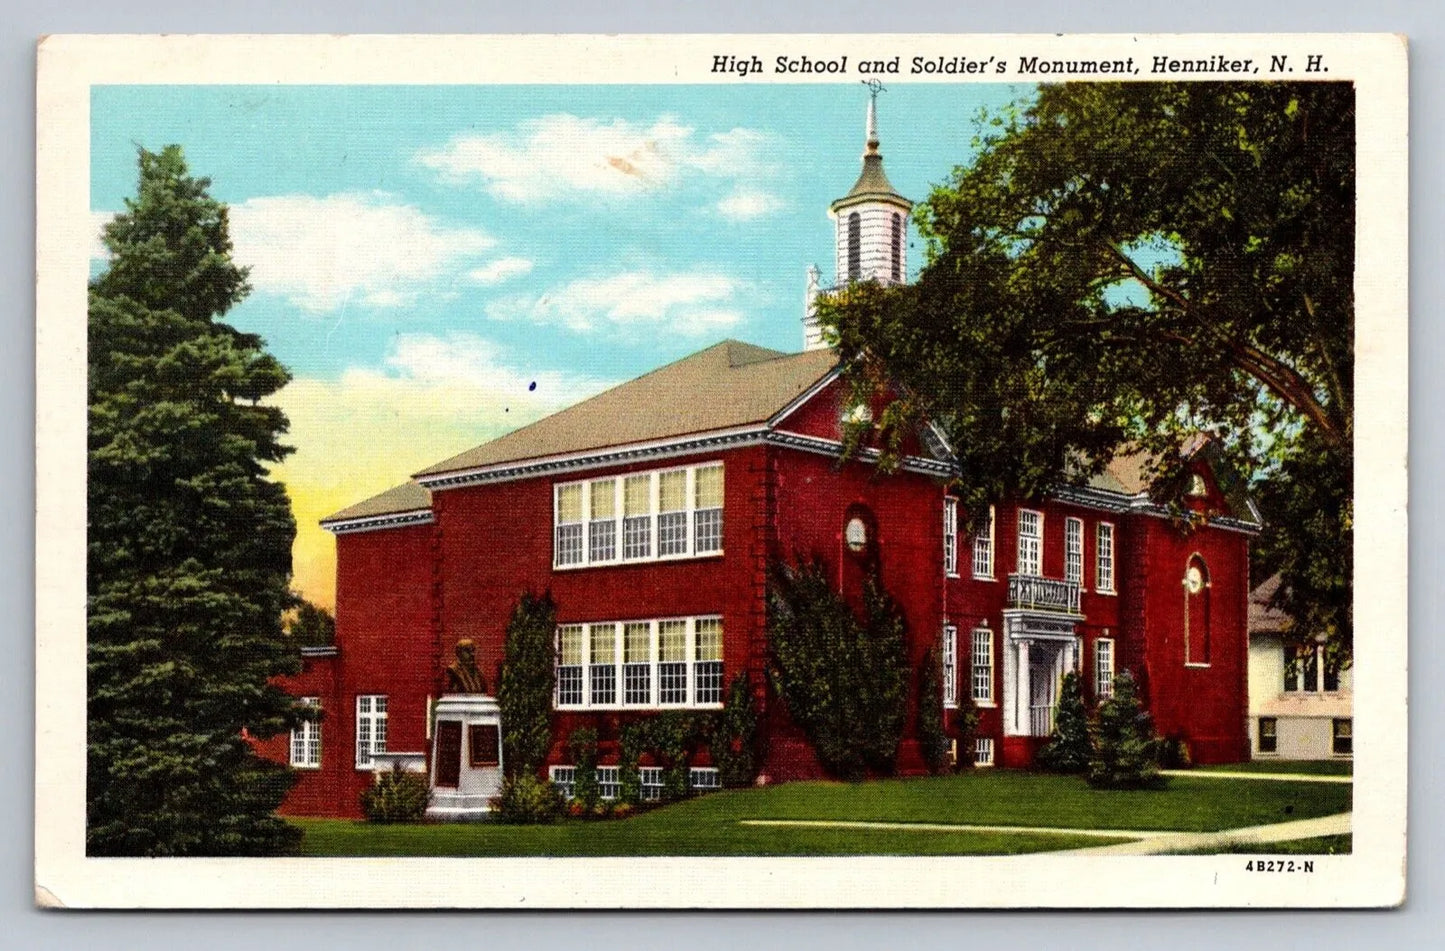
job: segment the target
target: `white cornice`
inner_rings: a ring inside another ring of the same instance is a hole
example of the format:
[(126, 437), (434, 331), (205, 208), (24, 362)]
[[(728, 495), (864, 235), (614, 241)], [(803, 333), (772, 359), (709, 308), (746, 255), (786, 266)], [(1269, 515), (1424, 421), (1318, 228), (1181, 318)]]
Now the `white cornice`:
[(322, 528), (337, 535), (431, 523), (434, 519), (432, 509), (419, 509), (340, 520), (323, 520), (319, 523)]

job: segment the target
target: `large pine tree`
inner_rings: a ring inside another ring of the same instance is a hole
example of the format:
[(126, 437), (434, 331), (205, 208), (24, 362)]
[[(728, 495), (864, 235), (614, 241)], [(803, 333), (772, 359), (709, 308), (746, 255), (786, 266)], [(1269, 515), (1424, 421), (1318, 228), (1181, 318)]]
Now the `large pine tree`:
[(87, 852), (92, 855), (238, 855), (278, 853), (295, 848), (297, 832), (273, 814), (291, 780), (287, 768), (258, 758), (248, 738), (271, 737), (293, 726), (299, 714), (293, 701), (269, 681), (298, 664), (282, 635), (295, 526), (284, 487), (268, 479), (266, 466), (285, 457), (286, 416), (261, 402), (290, 379), (257, 336), (240, 332), (218, 319), (247, 294), (246, 271), (232, 262), (226, 207), (208, 195), (209, 180), (190, 176), (179, 146), (139, 153), (139, 192), (103, 231), (110, 262), (89, 287)]

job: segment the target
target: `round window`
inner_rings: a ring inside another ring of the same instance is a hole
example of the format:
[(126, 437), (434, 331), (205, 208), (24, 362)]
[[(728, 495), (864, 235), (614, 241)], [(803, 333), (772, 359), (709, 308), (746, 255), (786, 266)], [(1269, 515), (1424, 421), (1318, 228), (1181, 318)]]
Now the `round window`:
[(1196, 594), (1200, 592), (1204, 586), (1204, 580), (1202, 572), (1198, 566), (1192, 565), (1187, 569), (1185, 580), (1185, 587), (1190, 594)]
[(868, 544), (867, 527), (862, 518), (855, 516), (848, 521), (845, 527), (845, 542), (850, 550), (854, 552), (862, 552)]

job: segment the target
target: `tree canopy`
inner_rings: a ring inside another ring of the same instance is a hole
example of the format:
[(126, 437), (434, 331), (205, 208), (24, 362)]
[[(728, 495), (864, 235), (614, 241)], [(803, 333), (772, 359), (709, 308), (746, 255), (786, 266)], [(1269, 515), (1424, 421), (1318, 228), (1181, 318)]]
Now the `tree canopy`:
[[(1040, 496), (1059, 483), (1088, 479), (1120, 452), (1144, 451), (1152, 460), (1153, 492), (1161, 500), (1176, 496), (1189, 436), (1207, 434), (1220, 458), (1268, 492), (1261, 566), (1284, 575), (1281, 599), (1298, 620), (1348, 646), (1352, 482), (1355, 143), (1353, 86), (1340, 83), (1086, 83), (1041, 86), (1034, 100), (992, 118), (974, 161), (935, 189), (914, 215), (928, 246), (927, 264), (913, 286), (855, 284), (823, 299), (819, 311), (860, 399), (882, 390), (894, 397), (877, 421), (885, 446), (896, 452), (917, 423), (928, 419), (947, 437), (960, 469), (959, 488), (975, 515), (993, 498)], [(1305, 470), (1325, 484), (1298, 482)]]
[(283, 486), (267, 478), (266, 467), (290, 451), (279, 442), (288, 424), (280, 410), (257, 403), (288, 381), (287, 371), (265, 351), (261, 340), (218, 320), (248, 292), (245, 271), (232, 262), (225, 207), (208, 195), (209, 180), (190, 176), (179, 146), (156, 153), (140, 150), (138, 195), (103, 229), (110, 262), (90, 283), (88, 323), (88, 718), (87, 851), (93, 855), (239, 855), (284, 852), (297, 844), (296, 831), (272, 814), (291, 782), (287, 768), (257, 757), (249, 738), (264, 739), (291, 728), (304, 713), (270, 679), (300, 667), (292, 644), (283, 637), (294, 523)]

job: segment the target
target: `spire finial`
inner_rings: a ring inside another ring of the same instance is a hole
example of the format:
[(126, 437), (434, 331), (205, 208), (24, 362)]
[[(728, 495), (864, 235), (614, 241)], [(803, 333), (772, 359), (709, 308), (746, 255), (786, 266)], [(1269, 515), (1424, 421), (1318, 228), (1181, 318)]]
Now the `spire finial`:
[(878, 150), (877, 117), (876, 113), (877, 95), (886, 89), (877, 78), (871, 78), (862, 82), (870, 89), (870, 97), (867, 112), (866, 135), (866, 154), (876, 154)]

